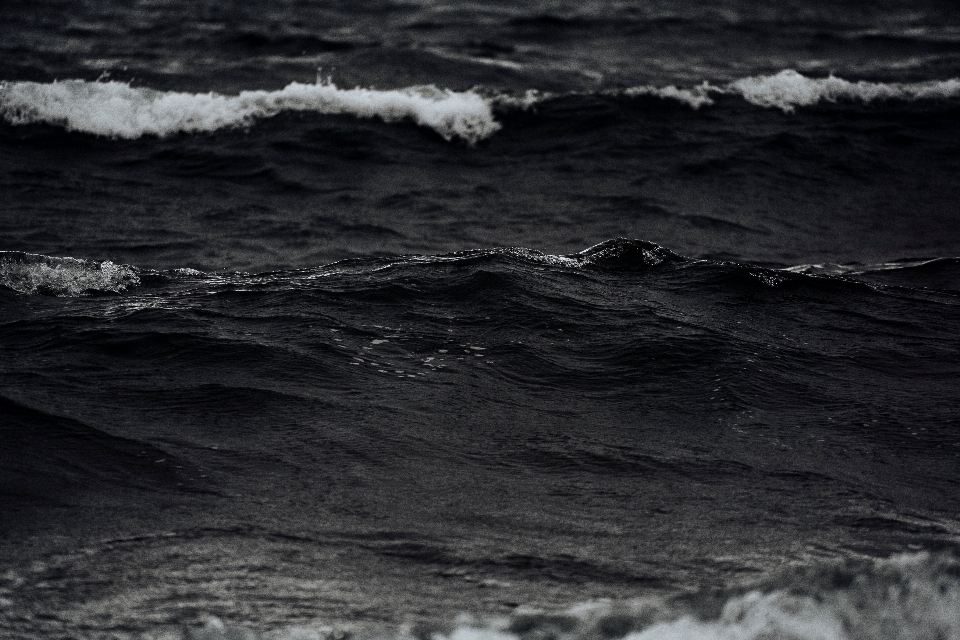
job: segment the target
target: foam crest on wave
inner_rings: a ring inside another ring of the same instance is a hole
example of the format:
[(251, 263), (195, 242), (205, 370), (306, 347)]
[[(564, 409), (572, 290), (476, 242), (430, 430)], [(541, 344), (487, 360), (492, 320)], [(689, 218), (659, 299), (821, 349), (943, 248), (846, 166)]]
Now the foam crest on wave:
[(904, 100), (908, 101), (946, 99), (960, 97), (960, 78), (941, 81), (928, 81), (912, 83), (883, 83), (862, 81), (852, 82), (832, 75), (821, 79), (812, 79), (792, 70), (784, 70), (775, 75), (743, 78), (726, 86), (721, 91), (740, 95), (749, 102), (758, 106), (778, 108), (786, 112), (792, 112), (796, 106), (811, 106), (821, 102), (834, 102), (845, 100), (867, 103), (890, 100)]
[(5, 252), (0, 252), (0, 286), (24, 294), (42, 294), (63, 297), (71, 297), (101, 293), (119, 293), (139, 284), (140, 280), (136, 269), (128, 265), (116, 264), (110, 261), (98, 261), (64, 257), (55, 257), (19, 252)]
[[(45, 123), (62, 126), (70, 130), (111, 137), (132, 139), (147, 135), (165, 136), (177, 133), (210, 132), (225, 128), (243, 126), (288, 110), (324, 114), (351, 114), (360, 118), (379, 118), (386, 122), (409, 120), (433, 130), (447, 140), (458, 138), (473, 144), (494, 135), (502, 126), (494, 119), (494, 110), (527, 110), (541, 103), (573, 94), (542, 93), (531, 90), (520, 96), (489, 90), (452, 91), (431, 85), (389, 90), (359, 88), (341, 89), (331, 83), (292, 83), (278, 91), (248, 90), (235, 95), (201, 94), (154, 90), (114, 81), (98, 82), (70, 80), (47, 83), (25, 82), (0, 82), (0, 113), (11, 124)], [(707, 82), (690, 88), (652, 85), (601, 91), (601, 95), (635, 98), (647, 96), (678, 102), (696, 110), (714, 104), (716, 95), (738, 95), (754, 105), (789, 112), (823, 102), (851, 101), (865, 103), (892, 100), (942, 100), (960, 97), (960, 79), (906, 83), (852, 82), (832, 75), (826, 78), (810, 78), (790, 69), (775, 74), (743, 78), (725, 85), (713, 85)]]
[(284, 111), (301, 111), (325, 114), (350, 114), (363, 118), (376, 117), (388, 122), (410, 119), (422, 126), (429, 127), (449, 141), (456, 137), (474, 143), (495, 133), (501, 126), (494, 121), (489, 102), (474, 92), (457, 92), (426, 86), (389, 90), (363, 89), (341, 89), (330, 83), (303, 84), (294, 82), (277, 91), (249, 90), (233, 96), (212, 93), (197, 94), (133, 87), (120, 81), (96, 82), (68, 80), (51, 83), (21, 82), (0, 82), (0, 112), (12, 124), (43, 123), (61, 125), (70, 130), (111, 137), (132, 139), (147, 135), (163, 136), (182, 132), (195, 133), (245, 125), (259, 118), (270, 117)]
[[(938, 80), (909, 83), (887, 83), (862, 81), (852, 82), (832, 75), (825, 78), (809, 78), (794, 70), (787, 69), (776, 74), (746, 77), (724, 85), (714, 85), (706, 82), (691, 88), (679, 88), (675, 86), (658, 87), (649, 85), (603, 92), (607, 95), (634, 97), (650, 96), (682, 103), (694, 109), (713, 105), (715, 95), (738, 95), (752, 104), (766, 108), (777, 108), (787, 113), (792, 113), (796, 107), (808, 107), (824, 102), (835, 103), (841, 101), (868, 103), (895, 100), (913, 101), (924, 100), (946, 100), (960, 97), (960, 79)], [(542, 96), (543, 99), (556, 96)]]

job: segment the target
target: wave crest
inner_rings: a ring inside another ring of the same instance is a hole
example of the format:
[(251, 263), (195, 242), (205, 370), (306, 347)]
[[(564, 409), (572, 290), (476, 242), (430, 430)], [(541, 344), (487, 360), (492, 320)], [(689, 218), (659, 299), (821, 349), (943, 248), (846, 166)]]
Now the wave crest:
[(63, 297), (71, 297), (101, 293), (119, 293), (139, 284), (140, 280), (136, 269), (130, 266), (106, 261), (87, 260), (68, 257), (54, 257), (18, 252), (0, 252), (0, 286), (24, 294), (42, 294)]
[(790, 113), (798, 106), (811, 106), (821, 102), (836, 102), (842, 100), (857, 101), (865, 103), (888, 100), (898, 100), (948, 99), (960, 96), (960, 79), (911, 83), (880, 83), (863, 81), (851, 82), (835, 76), (819, 79), (809, 78), (793, 70), (784, 70), (775, 75), (743, 78), (728, 85), (719, 91), (738, 94), (750, 103), (764, 107), (774, 107)]
[(495, 133), (501, 126), (494, 121), (490, 104), (474, 92), (457, 92), (425, 86), (383, 91), (359, 88), (343, 90), (330, 83), (304, 84), (295, 82), (278, 91), (251, 90), (233, 96), (159, 91), (147, 88), (136, 88), (121, 82), (93, 82), (70, 80), (45, 84), (33, 82), (7, 82), (0, 84), (0, 112), (12, 124), (44, 123), (61, 125), (70, 130), (111, 137), (131, 139), (147, 135), (164, 136), (181, 132), (206, 132), (248, 124), (256, 119), (274, 116), (283, 111), (305, 111), (326, 114), (351, 114), (363, 118), (378, 117), (388, 123), (410, 118), (419, 125), (431, 128), (447, 140), (458, 137), (472, 144)]

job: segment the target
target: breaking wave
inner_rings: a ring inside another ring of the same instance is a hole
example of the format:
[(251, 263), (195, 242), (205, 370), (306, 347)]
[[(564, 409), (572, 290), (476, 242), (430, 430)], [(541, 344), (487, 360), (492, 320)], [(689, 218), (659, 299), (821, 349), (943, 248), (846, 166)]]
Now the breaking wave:
[(73, 297), (92, 294), (119, 293), (140, 283), (136, 268), (127, 265), (117, 264), (110, 261), (98, 261), (64, 257), (55, 257), (19, 252), (0, 252), (0, 288), (5, 288), (24, 294), (42, 294), (63, 297)]
[(149, 135), (163, 136), (178, 133), (209, 132), (224, 128), (246, 125), (259, 118), (270, 117), (284, 111), (305, 111), (326, 114), (351, 114), (364, 118), (378, 117), (387, 122), (411, 119), (419, 125), (431, 128), (447, 140), (457, 137), (472, 143), (491, 135), (499, 129), (488, 102), (473, 92), (455, 92), (430, 86), (412, 87), (397, 90), (341, 89), (330, 83), (304, 84), (295, 82), (278, 91), (247, 90), (235, 96), (158, 91), (114, 81), (102, 82), (70, 80), (45, 84), (33, 82), (7, 82), (0, 85), (0, 111), (10, 123), (19, 124), (38, 122), (61, 125), (69, 130), (128, 139)]
[[(132, 139), (147, 135), (207, 132), (244, 125), (291, 110), (324, 114), (351, 114), (361, 118), (379, 118), (386, 122), (409, 120), (431, 129), (448, 141), (458, 138), (472, 144), (492, 136), (502, 127), (494, 118), (494, 110), (526, 110), (540, 103), (566, 95), (529, 91), (521, 96), (475, 90), (458, 92), (426, 85), (392, 90), (341, 89), (331, 83), (304, 84), (295, 82), (278, 91), (251, 90), (232, 96), (213, 93), (196, 94), (141, 88), (117, 81), (99, 82), (69, 80), (51, 83), (21, 82), (0, 82), (0, 113), (11, 124), (45, 123), (58, 125), (70, 130), (111, 137)], [(681, 103), (695, 109), (713, 105), (715, 95), (738, 95), (753, 105), (789, 112), (823, 102), (850, 101), (868, 103), (891, 100), (940, 100), (960, 97), (960, 79), (906, 83), (853, 82), (837, 77), (809, 78), (793, 70), (784, 70), (774, 75), (747, 77), (722, 86), (705, 83), (690, 88), (639, 86), (618, 90), (604, 90), (601, 95), (633, 97), (650, 96)]]
[[(0, 113), (11, 124), (46, 123), (62, 126), (69, 130), (111, 137), (132, 139), (147, 135), (165, 136), (177, 133), (211, 132), (224, 128), (242, 126), (289, 110), (325, 114), (350, 114), (362, 118), (379, 118), (386, 122), (409, 120), (431, 129), (448, 141), (458, 138), (472, 144), (492, 136), (502, 127), (494, 118), (495, 110), (526, 110), (539, 103), (567, 95), (529, 91), (520, 96), (476, 89), (460, 93), (430, 85), (391, 90), (341, 89), (331, 83), (304, 84), (295, 82), (278, 91), (249, 90), (233, 96), (212, 93), (196, 94), (141, 88), (117, 81), (99, 82), (69, 80), (50, 83), (22, 82), (0, 82)], [(793, 70), (784, 70), (774, 75), (747, 77), (725, 85), (702, 84), (690, 88), (645, 86), (603, 91), (600, 95), (634, 97), (650, 96), (678, 102), (694, 109), (713, 105), (715, 95), (737, 95), (754, 105), (788, 112), (823, 102), (851, 101), (865, 103), (892, 100), (940, 100), (960, 97), (960, 79), (906, 83), (853, 82), (837, 77), (809, 78)]]

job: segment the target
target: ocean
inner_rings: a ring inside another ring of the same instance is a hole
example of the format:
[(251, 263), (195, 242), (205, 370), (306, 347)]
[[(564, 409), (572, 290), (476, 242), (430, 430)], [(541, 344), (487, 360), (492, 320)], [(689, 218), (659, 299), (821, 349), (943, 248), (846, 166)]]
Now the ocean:
[(37, 640), (960, 640), (960, 6), (947, 1), (557, 0), (274, 0), (5, 0), (0, 15), (0, 638)]

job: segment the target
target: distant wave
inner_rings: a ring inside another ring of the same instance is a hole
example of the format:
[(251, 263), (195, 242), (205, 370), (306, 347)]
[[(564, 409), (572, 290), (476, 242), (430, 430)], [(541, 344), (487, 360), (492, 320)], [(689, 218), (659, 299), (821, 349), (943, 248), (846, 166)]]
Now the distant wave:
[(865, 103), (893, 100), (940, 100), (960, 97), (960, 79), (906, 83), (880, 83), (863, 81), (853, 82), (832, 75), (826, 78), (809, 78), (793, 70), (784, 70), (774, 75), (746, 77), (724, 85), (714, 85), (706, 82), (692, 88), (639, 86), (608, 93), (630, 97), (651, 96), (675, 100), (696, 109), (715, 104), (711, 95), (738, 95), (750, 103), (764, 108), (777, 108), (787, 113), (793, 112), (796, 107), (808, 107), (823, 102), (851, 101)]
[[(642, 85), (621, 89), (601, 90), (600, 95), (631, 98), (652, 97), (679, 102), (695, 110), (715, 104), (714, 95), (736, 95), (756, 106), (779, 109), (791, 114), (797, 107), (808, 107), (824, 102), (834, 103), (842, 101), (868, 103), (896, 100), (910, 101), (925, 100), (946, 100), (960, 97), (960, 79), (936, 80), (912, 83), (882, 83), (863, 81), (852, 82), (832, 75), (826, 78), (809, 78), (793, 70), (784, 70), (772, 75), (746, 77), (724, 85), (715, 85), (707, 82), (691, 87)], [(540, 103), (570, 95), (583, 95), (578, 93), (568, 94), (542, 93), (531, 90), (523, 96), (495, 95), (488, 98), (494, 106), (506, 109), (528, 109)]]
[(196, 133), (249, 124), (256, 119), (273, 116), (284, 111), (309, 111), (324, 114), (350, 114), (365, 118), (377, 117), (388, 122), (410, 119), (422, 126), (429, 127), (448, 140), (457, 137), (472, 143), (491, 135), (501, 127), (494, 121), (489, 102), (472, 92), (457, 92), (425, 86), (393, 90), (341, 89), (330, 83), (304, 84), (295, 82), (278, 91), (245, 91), (235, 96), (158, 91), (114, 81), (102, 82), (69, 80), (54, 83), (8, 82), (0, 84), (0, 111), (10, 123), (19, 124), (38, 122), (61, 125), (69, 130), (127, 139), (150, 135), (163, 136), (181, 132)]
[[(494, 135), (502, 126), (495, 120), (495, 111), (527, 110), (539, 103), (569, 95), (530, 91), (522, 95), (476, 90), (458, 92), (427, 85), (390, 90), (357, 88), (341, 89), (331, 83), (292, 83), (278, 91), (249, 90), (234, 96), (159, 91), (114, 81), (100, 82), (69, 80), (50, 83), (0, 82), (0, 112), (10, 124), (46, 123), (62, 126), (69, 130), (131, 140), (146, 135), (164, 136), (179, 133), (211, 132), (224, 128), (249, 125), (258, 119), (270, 117), (285, 111), (301, 111), (325, 114), (346, 114), (392, 122), (408, 120), (431, 129), (448, 141), (458, 138), (472, 144)], [(838, 77), (810, 78), (790, 69), (773, 75), (746, 77), (722, 86), (705, 83), (690, 88), (643, 86), (601, 91), (601, 95), (632, 97), (650, 96), (675, 101), (695, 109), (713, 105), (717, 95), (737, 95), (754, 105), (788, 112), (825, 102), (851, 101), (865, 103), (894, 100), (942, 100), (960, 97), (960, 79), (906, 83), (852, 82)]]
[(0, 287), (26, 294), (43, 294), (64, 297), (72, 297), (97, 293), (119, 293), (140, 283), (136, 268), (107, 261), (86, 260), (67, 257), (53, 257), (28, 253), (0, 251)]

